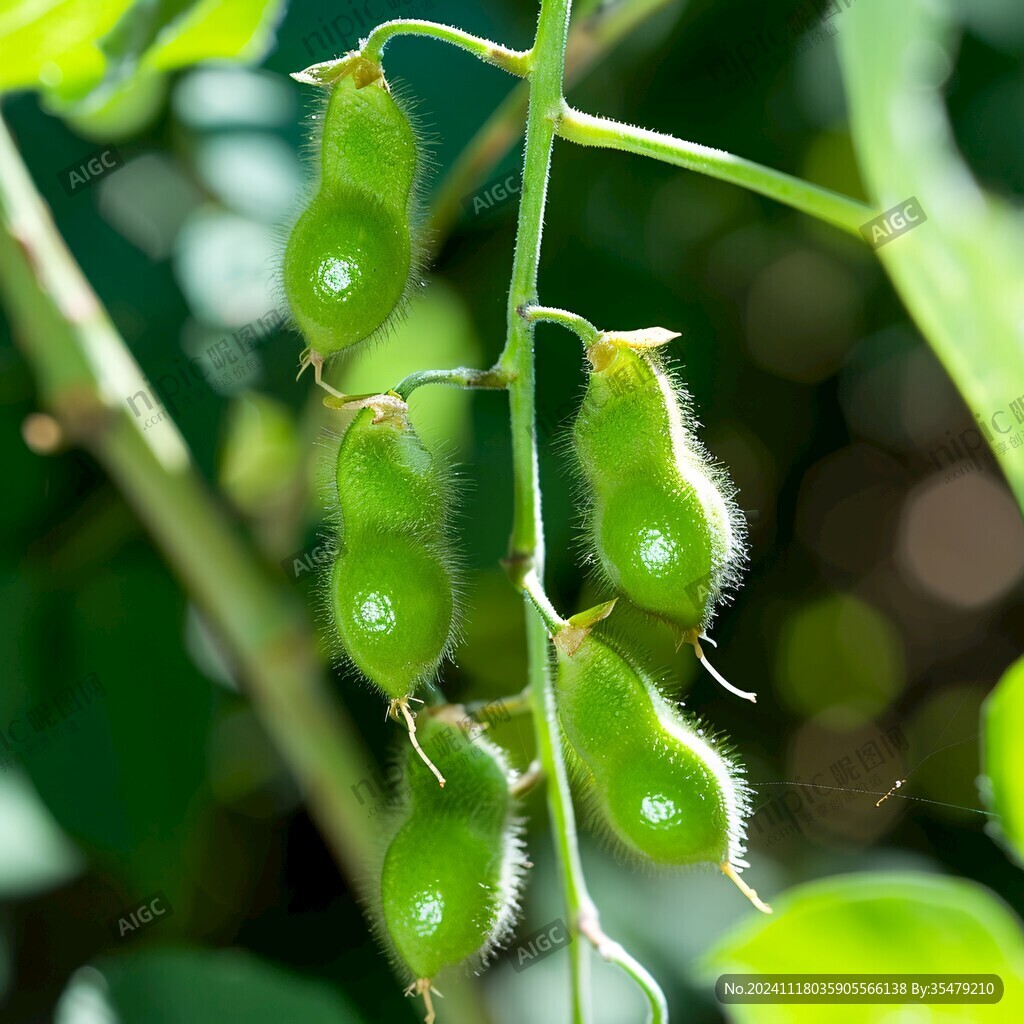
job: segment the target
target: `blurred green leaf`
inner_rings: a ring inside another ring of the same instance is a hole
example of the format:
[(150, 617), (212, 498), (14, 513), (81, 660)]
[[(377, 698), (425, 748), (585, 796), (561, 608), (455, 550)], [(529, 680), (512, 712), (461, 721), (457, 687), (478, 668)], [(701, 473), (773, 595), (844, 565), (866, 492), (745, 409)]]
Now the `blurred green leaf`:
[(148, 69), (165, 71), (190, 65), (207, 59), (228, 57), (241, 61), (257, 61), (268, 51), (274, 40), (274, 31), (285, 7), (285, 0), (198, 0), (178, 19), (169, 24), (146, 52), (143, 63)]
[(273, 42), (275, 27), (284, 7), (284, 0), (134, 0), (90, 0), (18, 0), (0, 14), (0, 37), (5, 39), (4, 60), (0, 66), (0, 90), (24, 88), (43, 89), (52, 101), (66, 105), (82, 99), (86, 109), (105, 104), (139, 73), (164, 72), (213, 58), (247, 61), (261, 58)]
[[(97, 989), (107, 988), (103, 998), (123, 1024), (222, 1024), (226, 1021), (243, 1021), (247, 1024), (281, 1024), (288, 1021), (304, 1024), (359, 1024), (360, 1020), (339, 994), (322, 984), (304, 980), (239, 951), (177, 950), (149, 952), (107, 959), (73, 977), (63, 999), (58, 1021), (74, 1021), (75, 1002), (89, 1004)], [(101, 1015), (89, 1020), (104, 1020)]]
[(990, 891), (972, 882), (923, 873), (850, 874), (796, 887), (773, 902), (774, 916), (749, 920), (729, 934), (705, 957), (700, 971), (712, 984), (722, 973), (861, 973), (900, 974), (913, 973), (998, 974), (1006, 987), (1002, 1001), (995, 1007), (972, 1006), (969, 1019), (962, 1004), (931, 1004), (913, 1007), (859, 1004), (822, 1006), (816, 1005), (730, 1005), (728, 1009), (731, 1021), (767, 1024), (817, 1024), (826, 1018), (830, 1024), (878, 1024), (892, 1022), (1019, 1020), (1024, 1012), (1024, 938), (1018, 918)]
[(985, 804), (1001, 818), (988, 827), (1000, 839), (1017, 862), (1024, 866), (1024, 744), (1020, 741), (1024, 731), (1024, 657), (1010, 667), (982, 706), (981, 723), (983, 741), (981, 791)]
[(286, 486), (293, 477), (301, 456), (300, 444), (291, 411), (281, 403), (254, 391), (248, 391), (233, 399), (228, 413), (218, 475), (220, 486), (239, 507), (255, 516), (267, 510), (267, 506), (287, 499)]
[[(862, 0), (847, 12), (838, 40), (856, 150), (863, 178), (877, 209), (886, 211), (916, 196), (928, 220), (879, 249), (878, 254), (907, 307), (972, 410), (988, 418), (1019, 395), (1017, 375), (1024, 360), (1024, 227), (1021, 213), (983, 192), (958, 152), (944, 103), (943, 86), (954, 68), (956, 40), (947, 5), (921, 0)], [(1019, 503), (1024, 507), (1024, 459), (1021, 448), (996, 452)]]
[[(163, 890), (174, 908), (183, 907), (197, 879), (182, 853), (203, 826), (202, 813), (211, 798), (205, 786), (207, 737), (217, 700), (208, 682), (196, 673), (181, 645), (182, 599), (173, 580), (159, 567), (125, 552), (77, 589), (67, 603), (60, 594), (38, 602), (25, 617), (23, 636), (59, 633), (62, 639), (50, 656), (33, 665), (18, 685), (3, 693), (4, 722), (18, 721), (16, 738), (26, 737), (13, 751), (59, 825), (99, 863), (115, 864), (119, 880), (129, 894)], [(134, 639), (128, 645), (114, 639), (122, 628)], [(119, 910), (119, 906), (95, 907), (97, 917)], [(171, 919), (176, 927), (185, 921), (185, 914)]]
[(23, 88), (43, 88), (64, 94), (75, 91), (83, 82), (96, 83), (102, 76), (106, 62), (98, 43), (130, 6), (131, 0), (93, 0), (89, 3), (72, 0), (18, 0), (0, 13), (0, 38), (4, 38), (4, 59), (0, 64), (0, 90)]
[(117, 75), (130, 74), (162, 32), (198, 4), (199, 0), (136, 0), (101, 43), (101, 47), (108, 61), (108, 72)]
[(83, 858), (63, 833), (28, 781), (21, 773), (4, 769), (0, 774), (0, 819), (5, 824), (0, 831), (0, 898), (30, 895), (64, 883), (77, 875), (83, 867)]
[(94, 102), (65, 104), (53, 96), (48, 97), (47, 105), (56, 115), (64, 117), (78, 135), (101, 142), (115, 141), (137, 135), (147, 127), (161, 112), (168, 90), (167, 76), (163, 74), (142, 73), (134, 75), (115, 89), (108, 91)]

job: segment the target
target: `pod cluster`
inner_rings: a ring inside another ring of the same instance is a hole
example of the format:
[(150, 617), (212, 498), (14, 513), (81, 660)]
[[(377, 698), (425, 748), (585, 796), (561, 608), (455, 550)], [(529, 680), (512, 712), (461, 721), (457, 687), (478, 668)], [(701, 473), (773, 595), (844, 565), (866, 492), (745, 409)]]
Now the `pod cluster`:
[(418, 252), (415, 225), (415, 198), (421, 155), (410, 119), (393, 96), (378, 66), (358, 59), (332, 85), (320, 128), (320, 170), (318, 187), (292, 229), (284, 252), (283, 273), (285, 293), (296, 324), (320, 359), (348, 349), (379, 332), (401, 304), (416, 267)]
[[(671, 625), (679, 642), (690, 641), (708, 670), (731, 691), (752, 700), (755, 696), (735, 689), (708, 666), (699, 643), (743, 556), (743, 524), (733, 500), (734, 488), (697, 439), (686, 393), (670, 378), (656, 349), (675, 335), (654, 329), (627, 334), (595, 333), (587, 343), (590, 376), (573, 433), (574, 447), (590, 500), (587, 528), (589, 545), (606, 581), (634, 605)], [(715, 864), (761, 909), (769, 910), (740, 879), (750, 798), (740, 767), (697, 720), (686, 717), (664, 697), (650, 676), (626, 648), (594, 631), (615, 604), (614, 600), (553, 627), (556, 656), (556, 706), (567, 752), (597, 822), (623, 850), (659, 865)]]
[(395, 810), (381, 867), (379, 918), (386, 943), (412, 980), (411, 988), (429, 999), (431, 982), (443, 969), (463, 964), (481, 967), (511, 930), (518, 907), (525, 860), (510, 784), (513, 780), (502, 751), (486, 739), (478, 727), (468, 729), (444, 713), (420, 717), (419, 736), (424, 748), (444, 772), (449, 782), (442, 791), (410, 750), (403, 757), (399, 807)]
[(409, 421), (404, 403), (395, 400), (390, 404), (375, 404), (359, 410), (342, 438), (334, 467), (340, 525), (339, 542), (328, 585), (328, 608), (344, 653), (366, 678), (395, 703), (403, 702), (434, 676), (456, 635), (457, 562), (449, 527), (452, 514), (452, 487), (449, 469), (422, 442)]
[[(525, 864), (514, 795), (520, 790), (500, 749), (448, 707), (414, 715), (409, 702), (435, 675), (457, 636), (459, 572), (451, 526), (454, 494), (450, 470), (414, 431), (405, 402), (394, 392), (353, 400), (336, 392), (338, 406), (355, 413), (337, 448), (332, 473), (339, 543), (323, 589), (338, 648), (357, 670), (389, 700), (389, 714), (404, 718), (412, 744), (400, 756), (400, 775), (378, 867), (374, 915), (382, 938), (427, 1004), (427, 1021), (433, 1021), (432, 982), (447, 967), (484, 964), (513, 927)], [(572, 437), (589, 499), (587, 531), (594, 561), (617, 594), (666, 623), (705, 660), (699, 642), (735, 577), (744, 549), (743, 524), (733, 500), (734, 489), (696, 437), (686, 394), (669, 376), (657, 351), (668, 332), (598, 333), (594, 329), (586, 347), (591, 371)], [(761, 908), (767, 909), (740, 880), (749, 794), (738, 765), (701, 725), (668, 702), (633, 654), (594, 629), (615, 602), (564, 622), (551, 618), (556, 662), (555, 705), (569, 761), (589, 798), (594, 817), (624, 851), (660, 865), (716, 864)], [(302, 73), (330, 90), (319, 137), (318, 186), (290, 232), (283, 260), (284, 289), (296, 324), (309, 343), (303, 360), (320, 370), (324, 360), (379, 333), (402, 304), (418, 264), (416, 188), (422, 160), (413, 127), (376, 64), (356, 53)]]

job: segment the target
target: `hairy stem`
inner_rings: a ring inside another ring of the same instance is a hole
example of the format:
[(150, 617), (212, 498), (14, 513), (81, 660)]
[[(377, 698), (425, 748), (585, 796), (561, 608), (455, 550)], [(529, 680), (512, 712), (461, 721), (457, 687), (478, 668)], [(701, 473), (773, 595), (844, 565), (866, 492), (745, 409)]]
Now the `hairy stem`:
[(561, 137), (581, 145), (615, 149), (651, 158), (739, 185), (833, 224), (860, 238), (860, 226), (877, 214), (867, 205), (832, 191), (722, 151), (609, 119), (586, 114), (564, 105), (557, 130)]
[(588, 348), (601, 334), (595, 326), (583, 317), (570, 311), (558, 308), (539, 306), (531, 306), (521, 310), (521, 314), (529, 323), (542, 322), (556, 323), (575, 333)]
[(410, 394), (417, 388), (424, 385), (435, 384), (447, 385), (463, 389), (481, 389), (504, 390), (508, 384), (507, 376), (499, 369), (479, 370), (461, 367), (450, 370), (427, 370), (414, 372), (402, 380), (392, 391), (407, 400)]
[[(520, 312), (536, 303), (539, 260), (554, 131), (563, 103), (565, 53), (571, 0), (542, 0), (533, 54), (522, 185), (512, 277), (507, 310), (508, 339), (498, 365), (508, 376), (512, 438), (515, 499), (508, 565), (511, 578), (525, 594), (529, 676), (538, 759), (547, 781), (547, 800), (563, 884), (570, 933), (579, 936), (584, 923), (594, 935), (599, 915), (587, 891), (578, 847), (575, 817), (556, 713), (548, 630), (562, 622), (543, 593), (544, 547), (535, 417), (535, 365), (533, 323)], [(586, 1024), (590, 1020), (588, 947), (580, 941), (569, 943), (573, 1024)], [(664, 996), (650, 975), (618, 947), (622, 954), (614, 961), (625, 967), (646, 992), (656, 1023), (667, 1021)]]
[[(456, 221), (464, 198), (477, 186), (521, 137), (529, 100), (529, 85), (524, 82), (517, 85), (483, 124), (462, 152), (440, 185), (434, 201), (429, 234), (435, 248), (447, 237)], [(582, 78), (600, 64), (603, 58), (641, 23), (680, 0), (630, 0), (605, 6), (572, 24), (565, 56), (565, 85), (569, 86)]]
[(457, 28), (434, 22), (414, 19), (396, 19), (378, 25), (363, 42), (361, 53), (364, 58), (378, 64), (388, 42), (397, 35), (423, 35), (452, 44), (472, 54), (482, 61), (494, 65), (519, 77), (525, 77), (530, 73), (531, 55), (529, 51), (516, 51)]

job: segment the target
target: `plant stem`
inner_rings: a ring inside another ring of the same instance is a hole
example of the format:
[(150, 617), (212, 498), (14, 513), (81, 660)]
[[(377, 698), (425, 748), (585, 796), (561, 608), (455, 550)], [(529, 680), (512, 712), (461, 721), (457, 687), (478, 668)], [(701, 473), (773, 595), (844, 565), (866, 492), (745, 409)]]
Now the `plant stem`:
[(462, 367), (449, 370), (428, 370), (411, 373), (391, 390), (406, 400), (413, 391), (420, 386), (432, 384), (442, 384), (464, 389), (487, 389), (502, 390), (506, 388), (508, 383), (507, 378), (500, 369), (479, 370)]
[(600, 333), (596, 327), (582, 316), (563, 309), (539, 306), (531, 306), (521, 310), (521, 314), (529, 323), (542, 322), (549, 322), (558, 324), (575, 333), (584, 344), (588, 347), (596, 341)]
[(400, 35), (423, 35), (449, 43), (469, 52), (484, 62), (491, 64), (519, 77), (527, 77), (531, 68), (531, 55), (529, 51), (517, 51), (450, 26), (429, 21), (413, 19), (395, 19), (378, 25), (364, 41), (360, 51), (363, 57), (379, 65), (386, 45), (394, 37)]
[[(535, 416), (535, 360), (532, 323), (519, 311), (536, 303), (538, 270), (548, 181), (555, 128), (563, 102), (564, 64), (571, 0), (542, 0), (533, 54), (521, 197), (507, 317), (508, 340), (497, 365), (508, 374), (515, 497), (508, 566), (511, 578), (525, 592), (529, 679), (538, 757), (547, 781), (547, 800), (563, 884), (570, 935), (579, 936), (584, 925), (588, 938), (600, 934), (596, 908), (587, 891), (577, 841), (576, 823), (556, 712), (549, 646), (549, 626), (561, 621), (543, 593), (544, 546)], [(586, 1024), (590, 1020), (588, 945), (578, 941), (569, 943), (573, 1024)], [(652, 1008), (652, 1019), (660, 1024), (667, 1020), (664, 997), (651, 976), (616, 945), (614, 961), (624, 967), (644, 989)]]
[(550, 635), (553, 636), (565, 626), (566, 622), (558, 614), (545, 593), (535, 571), (531, 570), (524, 577), (521, 585), (523, 593), (544, 623)]
[[(515, 582), (521, 585), (531, 571), (543, 579), (544, 547), (535, 417), (535, 364), (532, 326), (519, 315), (519, 309), (536, 301), (539, 258), (555, 123), (562, 103), (564, 60), (571, 0), (542, 0), (534, 49), (534, 69), (531, 79), (521, 198), (507, 316), (508, 339), (498, 364), (508, 373), (515, 495), (508, 567)], [(570, 934), (577, 934), (580, 907), (587, 899), (576, 839), (576, 828), (554, 705), (547, 626), (527, 600), (526, 619), (529, 676), (538, 758), (548, 779), (547, 800), (562, 875)], [(589, 1017), (589, 964), (584, 943), (570, 941), (572, 1024), (587, 1024)]]
[[(458, 217), (463, 200), (496, 165), (521, 136), (529, 102), (529, 85), (524, 82), (517, 85), (491, 114), (459, 156), (439, 187), (434, 201), (429, 234), (435, 249), (447, 237)], [(565, 85), (571, 85), (593, 70), (612, 49), (641, 23), (679, 0), (630, 0), (602, 8), (572, 24), (565, 56)]]
[(71, 439), (89, 449), (106, 469), (231, 653), (254, 707), (303, 790), (311, 813), (340, 865), (357, 885), (375, 843), (370, 821), (353, 798), (351, 788), (365, 773), (368, 760), (360, 739), (330, 697), (302, 609), (282, 581), (275, 584), (257, 557), (238, 540), (192, 465), (190, 454), (170, 417), (146, 433), (127, 407), (126, 397), (149, 390), (141, 372), (58, 233), (4, 125), (0, 119), (0, 285), (10, 316), (13, 333), (36, 377), (41, 396)]
[(586, 114), (564, 105), (557, 130), (560, 136), (581, 145), (615, 149), (651, 158), (739, 185), (833, 224), (860, 238), (860, 227), (877, 213), (866, 205), (843, 195), (722, 151), (609, 119)]
[(475, 718), (481, 715), (486, 719), (490, 710), (497, 706), (503, 712), (507, 713), (511, 716), (518, 716), (532, 713), (532, 707), (530, 703), (530, 689), (528, 685), (524, 690), (517, 694), (499, 698), (483, 699), (467, 702), (463, 705), (466, 714)]

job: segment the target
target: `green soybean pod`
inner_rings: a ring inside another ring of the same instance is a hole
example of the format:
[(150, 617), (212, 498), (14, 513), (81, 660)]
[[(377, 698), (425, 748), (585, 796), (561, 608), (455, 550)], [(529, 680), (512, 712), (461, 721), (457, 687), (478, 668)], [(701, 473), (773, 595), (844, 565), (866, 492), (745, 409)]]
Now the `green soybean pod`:
[[(435, 677), (440, 663), (454, 645), (457, 632), (459, 578), (458, 561), (450, 531), (452, 480), (446, 465), (424, 446), (408, 419), (405, 402), (383, 394), (358, 402), (356, 414), (341, 440), (334, 466), (340, 537), (337, 554), (326, 582), (326, 604), (342, 654), (390, 700), (389, 715), (404, 717), (413, 744), (418, 749), (415, 724), (408, 705), (420, 687)], [(439, 784), (446, 784), (443, 775), (434, 769)]]
[(395, 411), (381, 413), (373, 407), (360, 409), (344, 433), (338, 448), (334, 471), (339, 513), (345, 530), (378, 529), (385, 527), (439, 541), (446, 535), (446, 526), (452, 515), (453, 480), (449, 468), (426, 447), (410, 423), (403, 403), (395, 403)]
[(624, 849), (658, 865), (714, 864), (736, 884), (760, 910), (771, 912), (738, 875), (747, 865), (743, 858), (746, 817), (749, 813), (749, 791), (735, 762), (709, 739), (702, 724), (687, 719), (664, 698), (651, 678), (612, 642), (588, 632), (566, 629), (555, 635), (557, 713), (573, 766), (583, 779), (594, 817)]
[(513, 778), (502, 751), (484, 737), (478, 727), (466, 730), (467, 720), (458, 721), (453, 709), (424, 718), (419, 729), (425, 747), (443, 768), (449, 782), (443, 793), (433, 785), (411, 753), (404, 756), (399, 792), (403, 798), (392, 819), (389, 840), (381, 863), (378, 918), (384, 939), (412, 979), (409, 989), (425, 996), (428, 1023), (434, 1019), (430, 998), (432, 983), (442, 970), (459, 965), (483, 966), (510, 933), (517, 913), (525, 864), (521, 830), (510, 788)]
[(321, 158), (318, 188), (292, 229), (283, 255), (284, 291), (296, 322), (310, 345), (304, 360), (319, 369), (323, 359), (353, 346), (381, 331), (406, 297), (419, 260), (420, 248), (417, 238), (416, 183), (422, 161), (416, 135), (407, 113), (394, 97), (378, 66), (361, 58), (341, 64), (336, 77), (326, 83), (331, 90), (318, 138)]
[(454, 636), (455, 582), (451, 556), (444, 548), (431, 545), (405, 532), (345, 531), (345, 551), (335, 560), (330, 581), (332, 607), (338, 634), (345, 651), (356, 667), (392, 701), (396, 708), (414, 694), (422, 684), (433, 677)]
[[(590, 543), (603, 575), (614, 588), (643, 610), (670, 623), (680, 642), (690, 642), (707, 670), (728, 690), (751, 701), (756, 695), (736, 689), (711, 667), (699, 645), (719, 603), (734, 583), (744, 554), (744, 523), (733, 499), (735, 489), (724, 471), (715, 465), (694, 432), (687, 393), (669, 376), (658, 353), (649, 344), (639, 348), (629, 336), (604, 333), (587, 349), (592, 369), (574, 429), (575, 451), (592, 501), (587, 522)], [(659, 332), (659, 345), (668, 333)]]

